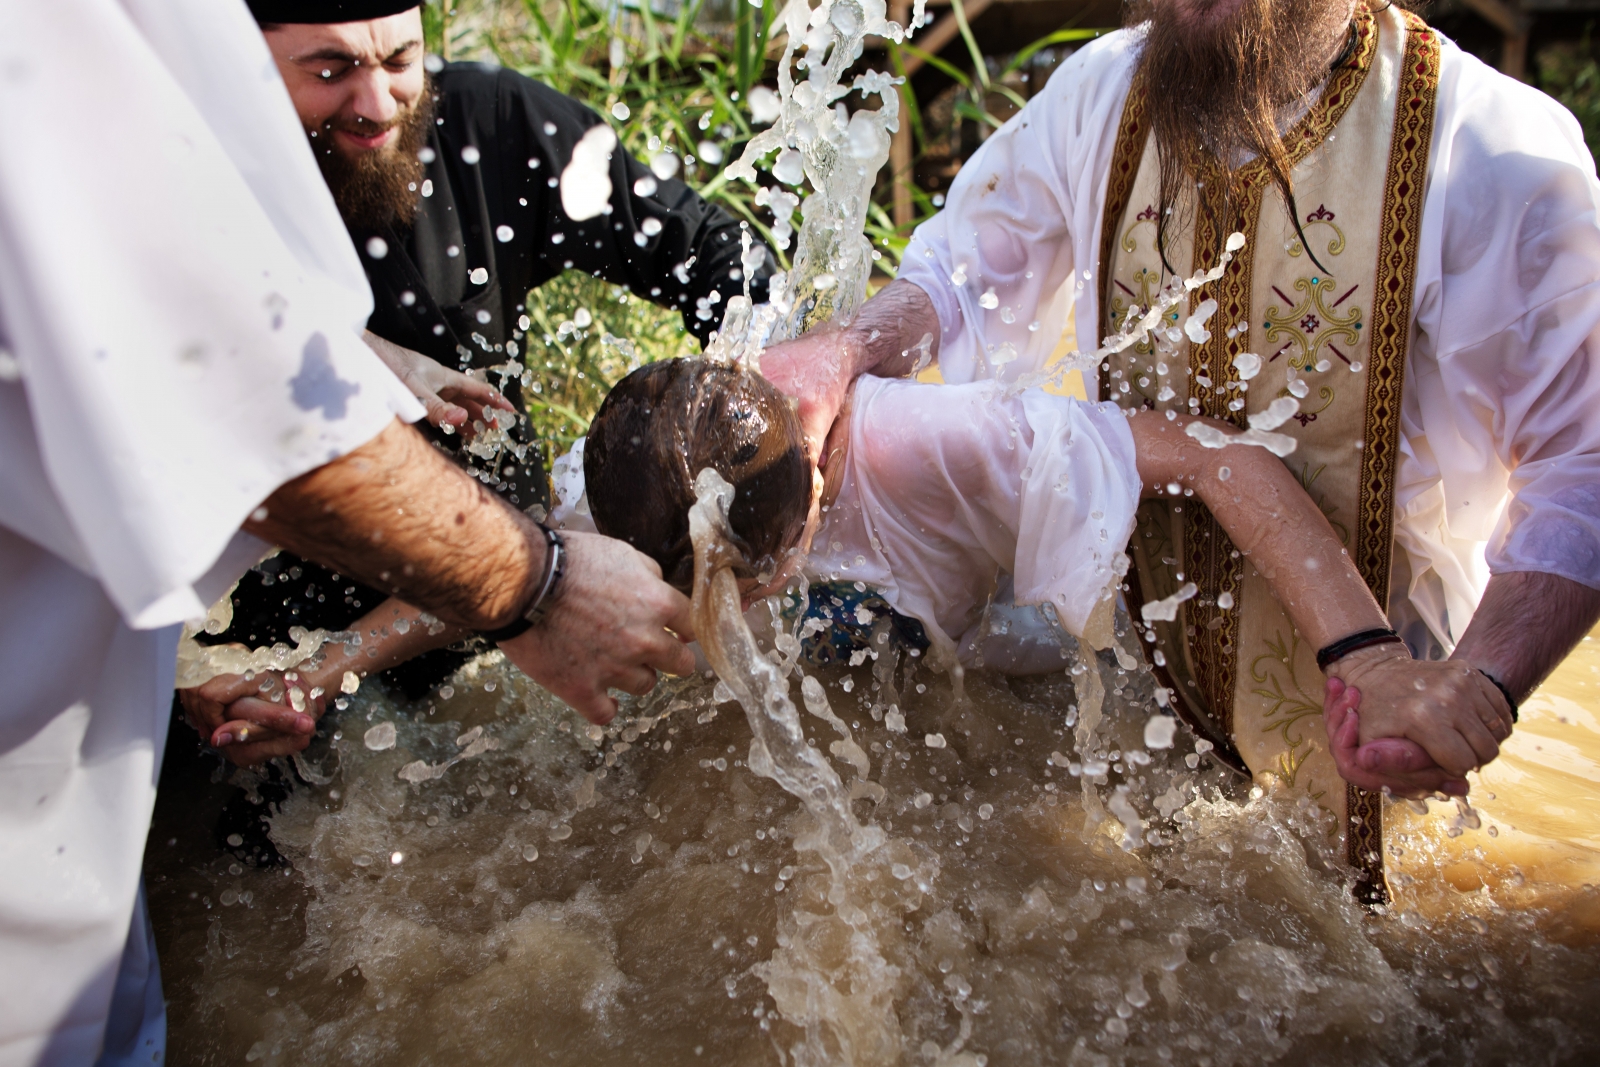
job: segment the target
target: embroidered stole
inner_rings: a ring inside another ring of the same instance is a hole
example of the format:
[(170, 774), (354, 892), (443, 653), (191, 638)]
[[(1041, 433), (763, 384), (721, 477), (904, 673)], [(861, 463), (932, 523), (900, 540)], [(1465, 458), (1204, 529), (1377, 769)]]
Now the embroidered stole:
[[(1184, 343), (1188, 364), (1166, 365), (1147, 344), (1101, 366), (1101, 396), (1127, 406), (1191, 411), (1240, 425), (1280, 397), (1296, 395), (1300, 411), (1277, 430), (1299, 441), (1286, 463), (1321, 508), (1382, 606), (1388, 597), (1402, 387), (1439, 63), (1439, 39), (1418, 17), (1393, 7), (1374, 14), (1362, 6), (1355, 17), (1356, 44), (1310, 111), (1285, 135), (1301, 232), (1261, 159), (1240, 170), (1231, 220), (1200, 209), (1204, 187), (1191, 183), (1164, 232), (1165, 263), (1185, 275), (1217, 265), (1229, 233), (1242, 231), (1248, 242), (1222, 276), (1170, 313), (1173, 328), (1207, 297), (1219, 302), (1204, 344)], [(1130, 607), (1174, 594), (1186, 580), (1200, 589), (1171, 623), (1157, 622), (1153, 658), (1180, 714), (1234, 766), (1313, 798), (1337, 815), (1364, 900), (1384, 901), (1380, 798), (1342, 782), (1328, 753), (1322, 724), (1323, 680), (1313, 649), (1296, 631), (1269, 589), (1199, 501), (1178, 497), (1143, 504), (1131, 546)], [(1104, 211), (1101, 254), (1102, 335), (1147, 309), (1169, 277), (1156, 244), (1159, 171), (1141, 82), (1137, 78), (1122, 115)], [(1243, 382), (1234, 359), (1248, 353), (1259, 356), (1260, 372)]]

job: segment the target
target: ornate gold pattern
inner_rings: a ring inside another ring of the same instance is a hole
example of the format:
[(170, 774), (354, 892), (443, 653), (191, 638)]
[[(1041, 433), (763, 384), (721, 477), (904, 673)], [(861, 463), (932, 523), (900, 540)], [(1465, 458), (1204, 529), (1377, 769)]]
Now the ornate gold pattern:
[[(1358, 570), (1382, 603), (1386, 603), (1392, 557), (1394, 492), (1399, 453), (1401, 396), (1411, 320), (1426, 171), (1430, 151), (1440, 64), (1439, 37), (1416, 15), (1403, 11), (1407, 34), (1382, 218), (1370, 353), (1358, 526), (1353, 554)], [(1347, 837), (1348, 861), (1365, 875), (1357, 896), (1370, 903), (1384, 903), (1389, 898), (1383, 876), (1381, 798), (1349, 785), (1346, 800), (1351, 823)]]

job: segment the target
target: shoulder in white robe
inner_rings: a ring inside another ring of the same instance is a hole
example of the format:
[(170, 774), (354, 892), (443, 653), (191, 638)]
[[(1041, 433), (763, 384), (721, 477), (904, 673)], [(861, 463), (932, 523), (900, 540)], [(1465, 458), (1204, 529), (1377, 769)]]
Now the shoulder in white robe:
[[(1547, 95), (1495, 72), (1447, 40), (1443, 49), (1402, 412), (1402, 453), (1396, 498), (1396, 556), (1390, 613), (1409, 639), (1438, 655), (1448, 652), (1466, 629), (1491, 573), (1538, 570), (1600, 589), (1600, 365), (1600, 184), (1577, 122)], [(929, 292), (942, 323), (940, 366), (947, 382), (968, 382), (986, 365), (979, 355), (1009, 342), (1021, 356), (1005, 370), (1012, 377), (1043, 365), (1072, 318), (1081, 348), (1099, 337), (1097, 258), (1110, 160), (1136, 57), (1137, 35), (1123, 30), (1094, 42), (1067, 59), (1042, 91), (964, 164), (943, 211), (916, 231), (899, 274)], [(991, 286), (1001, 307), (1037, 309), (1010, 323), (978, 302)]]

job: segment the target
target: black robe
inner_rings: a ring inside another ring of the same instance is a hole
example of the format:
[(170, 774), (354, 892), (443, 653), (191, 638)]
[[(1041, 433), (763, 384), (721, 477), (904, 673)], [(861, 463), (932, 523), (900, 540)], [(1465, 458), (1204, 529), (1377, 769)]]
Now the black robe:
[[(462, 370), (520, 363), (526, 344), (521, 320), (529, 291), (567, 269), (585, 271), (683, 314), (685, 328), (704, 343), (720, 323), (728, 298), (742, 292), (740, 230), (737, 222), (677, 180), (662, 181), (620, 149), (613, 154), (611, 212), (577, 224), (563, 214), (557, 182), (579, 138), (603, 120), (587, 107), (537, 82), (502, 68), (462, 62), (448, 65), (433, 79), (436, 116), (418, 214), (413, 226), (351, 231), (372, 288), (376, 308), (367, 326), (377, 335)], [(384, 593), (285, 552), (266, 561), (242, 579), (234, 595), (235, 623), (207, 643), (239, 641), (255, 647), (288, 640), (289, 626), (342, 630), (383, 601)], [(486, 462), (465, 452), (463, 438), (418, 425), (434, 443), (520, 509), (548, 508), (549, 488), (544, 466), (530, 449), (526, 463)], [(384, 674), (412, 698), (426, 692), (473, 653), (471, 645), (431, 652)], [(753, 299), (764, 300), (773, 258), (750, 279)], [(638, 244), (635, 235), (646, 218), (659, 219), (661, 231)], [(505, 378), (503, 390), (519, 411), (524, 410), (520, 384)], [(649, 197), (634, 194), (634, 183), (648, 176), (658, 189)], [(525, 443), (531, 439), (525, 419), (512, 435)]]

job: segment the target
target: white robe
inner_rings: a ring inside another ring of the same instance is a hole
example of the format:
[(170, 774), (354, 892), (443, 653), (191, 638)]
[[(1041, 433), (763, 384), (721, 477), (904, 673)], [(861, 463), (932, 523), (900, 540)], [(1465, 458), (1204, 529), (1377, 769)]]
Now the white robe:
[[(237, 528), (278, 485), (368, 441), (396, 416), (415, 420), (422, 410), (359, 338), (372, 303), (364, 275), (259, 31), (239, 0), (0, 0), (0, 779), (0, 1065), (92, 1063), (100, 1054), (114, 990), (137, 1014), (115, 1021), (110, 1040), (133, 1041), (144, 1009), (138, 971), (145, 937), (134, 903), (171, 700), (177, 623), (200, 614), (265, 548)], [(150, 1061), (152, 1048), (105, 1049)]]
[[(1082, 637), (1091, 614), (1126, 568), (1124, 551), (1132, 530), (1141, 487), (1127, 416), (1112, 403), (1092, 404), (1034, 389), (1008, 397), (998, 382), (940, 385), (863, 376), (853, 388), (848, 452), (841, 489), (814, 536), (806, 571), (814, 578), (860, 582), (878, 591), (895, 610), (920, 620), (948, 651), (973, 631), (1000, 579), (1009, 576), (1017, 605), (1050, 605), (1063, 629)], [(1059, 645), (1051, 639), (1048, 658), (1060, 668)]]
[[(1600, 374), (1589, 345), (1600, 345), (1600, 185), (1576, 120), (1548, 96), (1497, 73), (1445, 40), (1422, 227), (1413, 329), (1404, 387), (1391, 616), (1413, 645), (1437, 656), (1449, 651), (1466, 629), (1491, 573), (1538, 570), (1600, 589)], [(930, 294), (941, 322), (940, 366), (946, 381), (965, 382), (984, 372), (981, 355), (1009, 342), (1021, 356), (1005, 370), (1007, 378), (1043, 366), (1072, 316), (1081, 347), (1099, 337), (1097, 261), (1109, 163), (1136, 58), (1137, 35), (1123, 30), (1096, 41), (1069, 57), (1042, 90), (962, 167), (942, 213), (918, 228), (898, 273)], [(993, 286), (999, 308), (1033, 308), (1010, 323), (978, 302)], [(950, 280), (964, 266), (964, 284)]]

